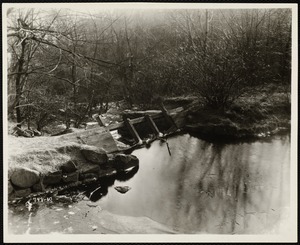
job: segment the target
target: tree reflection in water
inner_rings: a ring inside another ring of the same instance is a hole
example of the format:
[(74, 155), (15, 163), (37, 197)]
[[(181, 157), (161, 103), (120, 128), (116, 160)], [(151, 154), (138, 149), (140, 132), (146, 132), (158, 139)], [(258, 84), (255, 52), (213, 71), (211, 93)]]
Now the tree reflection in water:
[(108, 191), (108, 188), (113, 185), (114, 185), (115, 181), (115, 180), (122, 181), (126, 181), (133, 177), (138, 171), (138, 166), (127, 172), (126, 171), (122, 172), (118, 172), (116, 176), (105, 177), (100, 179), (101, 180), (94, 184), (87, 187), (86, 188), (85, 193), (88, 198), (92, 201), (95, 202), (99, 200), (103, 197), (107, 195)]
[(276, 223), (281, 220), (282, 211), (289, 206), (289, 157), (290, 145), (288, 137), (281, 139), (273, 139), (266, 142), (260, 141), (248, 143), (224, 144), (217, 144), (209, 143), (188, 135), (168, 139), (172, 155), (169, 156), (165, 146), (155, 141), (149, 149), (141, 149), (133, 152), (140, 160), (140, 169), (138, 174), (126, 183), (132, 187), (131, 192), (123, 198), (121, 208), (117, 201), (117, 196), (113, 196), (103, 202), (104, 207), (119, 214), (139, 216), (146, 216), (166, 225), (177, 231), (184, 233), (216, 233), (220, 234), (237, 233), (262, 233), (267, 230), (277, 232)]
[[(283, 203), (286, 198), (288, 201), (288, 194), (283, 192), (283, 190), (289, 182), (289, 147), (281, 148), (280, 145), (289, 143), (287, 138), (283, 141), (261, 142), (229, 145), (221, 144), (212, 144), (202, 141), (195, 141), (191, 136), (184, 145), (190, 149), (185, 149), (186, 157), (180, 157), (176, 159), (181, 161), (177, 176), (178, 186), (176, 195), (182, 215), (177, 215), (176, 227), (185, 227), (186, 232), (196, 230), (221, 233), (233, 233), (262, 232), (270, 227), (267, 227), (273, 223), (268, 221), (269, 218), (274, 219), (280, 219), (280, 215), (271, 214), (276, 211), (273, 207), (281, 209), (288, 203)], [(172, 144), (174, 152), (181, 151), (183, 146), (181, 141), (177, 141)], [(183, 214), (187, 217), (188, 223), (182, 219)], [(196, 192), (200, 193), (197, 199)]]
[[(230, 144), (213, 144), (188, 135), (182, 135), (167, 139), (172, 152), (171, 157), (164, 143), (157, 141), (152, 143), (149, 149), (140, 149), (133, 152), (140, 160), (139, 167), (126, 174), (110, 177), (76, 191), (83, 191), (94, 201), (96, 206), (117, 216), (124, 217), (147, 217), (147, 220), (157, 222), (179, 233), (242, 234), (265, 234), (269, 233), (278, 234), (285, 228), (289, 230), (288, 221), (290, 189), (290, 137), (278, 137), (265, 141)], [(35, 220), (30, 226), (33, 231), (42, 232), (50, 230), (56, 230), (57, 223), (50, 224), (47, 219), (51, 217), (57, 219), (65, 227), (69, 226), (69, 218), (74, 217), (68, 213), (69, 203), (61, 207), (55, 202), (51, 208), (39, 208), (31, 218)], [(27, 227), (20, 223), (24, 221), (29, 224), (28, 213), (24, 214), (24, 207), (18, 213), (18, 205), (11, 215), (12, 227), (19, 232), (25, 232)], [(71, 205), (74, 212), (80, 212), (76, 218), (86, 220), (90, 218), (87, 214), (91, 208), (83, 200)], [(125, 185), (132, 189), (123, 196), (113, 189), (112, 185)], [(64, 213), (63, 217), (60, 212)]]

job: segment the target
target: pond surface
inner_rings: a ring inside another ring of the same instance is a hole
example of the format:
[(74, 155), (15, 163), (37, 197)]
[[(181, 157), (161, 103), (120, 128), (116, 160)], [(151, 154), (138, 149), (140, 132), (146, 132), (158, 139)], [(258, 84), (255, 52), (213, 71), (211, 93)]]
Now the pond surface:
[[(35, 234), (56, 233), (78, 233), (82, 234), (99, 233), (151, 233), (182, 233), (237, 234), (277, 234), (289, 229), (288, 225), (290, 205), (290, 141), (288, 136), (275, 137), (267, 141), (259, 141), (251, 143), (231, 144), (212, 144), (186, 134), (167, 139), (171, 154), (170, 156), (165, 142), (154, 141), (149, 149), (143, 148), (133, 152), (140, 160), (139, 170), (128, 180), (113, 180), (100, 196), (91, 200), (86, 198), (76, 203), (54, 203), (50, 205), (38, 205), (35, 211), (28, 212), (26, 207), (10, 208), (9, 213), (9, 229), (11, 233), (18, 234), (31, 233)], [(132, 188), (126, 193), (122, 194), (114, 190), (115, 186), (128, 186)]]

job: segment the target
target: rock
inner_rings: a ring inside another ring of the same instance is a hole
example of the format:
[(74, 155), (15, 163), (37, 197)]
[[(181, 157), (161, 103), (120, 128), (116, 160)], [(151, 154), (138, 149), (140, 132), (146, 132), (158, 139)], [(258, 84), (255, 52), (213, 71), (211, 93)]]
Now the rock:
[(15, 169), (15, 170), (11, 176), (11, 182), (16, 186), (23, 188), (27, 188), (32, 186), (39, 181), (40, 177), (39, 178), (40, 173), (38, 171), (34, 170), (24, 167), (20, 168)]
[(74, 129), (70, 128), (68, 128), (64, 130), (57, 133), (51, 134), (51, 136), (58, 136), (66, 134), (73, 133), (74, 131)]
[(43, 134), (41, 132), (36, 129), (33, 130), (34, 136), (41, 136)]
[(98, 179), (92, 178), (86, 178), (88, 179), (84, 179), (82, 182), (82, 183), (87, 184), (89, 184), (94, 182)]
[(28, 137), (32, 137), (30, 133), (25, 131), (26, 130), (23, 130), (17, 126), (15, 127), (14, 128), (15, 133), (19, 136)]
[(92, 164), (88, 164), (90, 165), (83, 165), (80, 170), (80, 174), (94, 173), (98, 174), (99, 170), (100, 170), (100, 166), (98, 165)]
[(23, 131), (31, 136), (29, 137), (34, 137), (34, 134), (33, 130), (30, 129), (27, 129)]
[(130, 190), (132, 188), (128, 186), (118, 186), (114, 188), (114, 189), (123, 194), (124, 194)]
[(82, 184), (82, 181), (75, 181), (77, 182), (72, 182), (67, 184), (66, 186), (67, 188), (76, 187)]
[(78, 170), (78, 164), (76, 160), (71, 160), (63, 164), (60, 168), (61, 169), (63, 173), (70, 173), (74, 172)]
[(32, 190), (35, 192), (44, 192), (45, 191), (45, 187), (43, 183), (42, 178), (40, 181), (32, 186)]
[(28, 132), (24, 131), (19, 131), (17, 132), (18, 136), (21, 136), (31, 138), (32, 137)]
[(120, 141), (116, 140), (116, 143), (119, 150), (125, 150), (129, 148), (131, 146), (129, 145), (128, 145)]
[(92, 203), (87, 203), (87, 206), (92, 207), (97, 207), (99, 205), (94, 203), (90, 202)]
[(87, 131), (89, 129), (98, 128), (99, 127), (98, 122), (88, 122), (86, 123), (87, 127)]
[(57, 184), (61, 181), (62, 175), (62, 171), (60, 170), (58, 171), (52, 172), (48, 174), (44, 177), (43, 182), (46, 185)]
[(113, 165), (117, 170), (119, 170), (123, 171), (128, 168), (138, 166), (139, 164), (139, 160), (136, 156), (132, 155), (121, 154), (117, 154), (115, 157)]
[(77, 182), (79, 179), (79, 173), (77, 172), (72, 172), (74, 173), (69, 173), (62, 176), (62, 178), (63, 182), (67, 183), (72, 182)]
[(109, 153), (108, 155), (107, 153), (108, 159), (108, 161), (113, 160), (115, 156), (115, 154)]
[(88, 162), (89, 160), (90, 162), (99, 164), (99, 165), (107, 163), (108, 159), (108, 157), (106, 151), (102, 148), (98, 148), (94, 146), (92, 146), (84, 145), (83, 147), (82, 145), (81, 152), (82, 154)]
[(97, 180), (98, 179), (98, 175), (95, 173), (88, 173), (84, 174), (80, 174), (80, 179), (82, 180), (89, 179), (93, 179)]
[(10, 181), (8, 181), (8, 195), (12, 193), (14, 190), (14, 189)]
[(68, 203), (72, 203), (72, 198), (65, 195), (59, 195), (61, 196), (56, 196), (54, 197), (55, 201), (59, 202)]
[(121, 181), (126, 181), (130, 179), (138, 172), (139, 166), (132, 166), (134, 167), (130, 167), (122, 171), (118, 171), (117, 173), (116, 180)]
[(133, 167), (126, 168), (124, 171), (125, 174), (128, 174), (135, 170), (136, 166), (131, 166)]
[(31, 189), (29, 188), (25, 188), (27, 189), (23, 189), (15, 190), (15, 195), (18, 197), (24, 197), (28, 196), (31, 192)]
[(116, 169), (112, 168), (108, 168), (110, 169), (100, 169), (99, 174), (99, 178), (111, 176), (116, 175), (117, 173)]

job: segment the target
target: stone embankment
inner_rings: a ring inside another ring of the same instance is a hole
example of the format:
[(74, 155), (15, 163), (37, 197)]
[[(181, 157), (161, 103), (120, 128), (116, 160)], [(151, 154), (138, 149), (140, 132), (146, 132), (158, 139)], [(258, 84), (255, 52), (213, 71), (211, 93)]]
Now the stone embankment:
[(127, 155), (119, 153), (108, 154), (103, 148), (83, 144), (79, 147), (74, 147), (71, 149), (67, 147), (61, 147), (56, 150), (70, 156), (70, 160), (67, 161), (60, 164), (55, 171), (46, 172), (42, 173), (32, 168), (20, 166), (14, 169), (10, 174), (8, 184), (8, 193), (10, 199), (16, 198), (25, 197), (35, 192), (44, 192), (49, 189), (59, 186), (63, 186), (67, 185), (74, 186), (78, 186), (82, 184), (90, 183), (98, 180), (106, 176), (112, 176), (121, 173), (125, 173), (138, 167), (139, 163), (138, 158), (133, 155)]

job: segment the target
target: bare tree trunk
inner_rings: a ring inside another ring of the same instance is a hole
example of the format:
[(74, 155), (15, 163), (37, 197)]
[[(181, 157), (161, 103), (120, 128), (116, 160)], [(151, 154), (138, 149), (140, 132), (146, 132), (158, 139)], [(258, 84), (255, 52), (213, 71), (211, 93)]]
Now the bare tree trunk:
[(207, 46), (208, 30), (208, 11), (206, 8), (205, 15), (205, 35), (204, 39), (205, 37), (204, 44), (204, 57), (206, 57)]
[[(23, 70), (23, 66), (25, 61), (24, 56), (25, 58), (25, 52), (26, 40), (23, 40), (21, 44), (21, 53), (20, 57), (18, 61), (18, 68), (16, 78), (16, 104), (15, 109), (16, 107), (17, 123), (20, 124), (21, 124), (22, 120), (22, 117), (20, 107), (20, 101), (22, 93), (21, 80), (21, 78)], [(20, 125), (19, 125), (20, 127), (22, 126)]]
[(74, 46), (73, 53), (73, 61), (71, 71), (72, 75), (73, 91), (73, 96), (74, 108), (76, 108), (77, 100), (76, 95), (77, 97), (76, 89), (77, 91), (76, 80), (76, 70), (75, 57), (76, 59), (75, 54), (76, 50)]
[(30, 129), (31, 127), (31, 107), (29, 106), (27, 106), (27, 128)]

